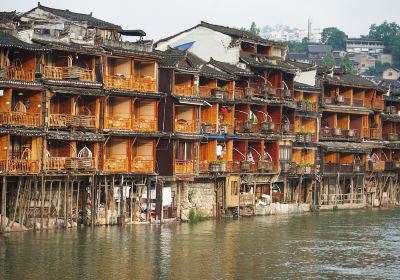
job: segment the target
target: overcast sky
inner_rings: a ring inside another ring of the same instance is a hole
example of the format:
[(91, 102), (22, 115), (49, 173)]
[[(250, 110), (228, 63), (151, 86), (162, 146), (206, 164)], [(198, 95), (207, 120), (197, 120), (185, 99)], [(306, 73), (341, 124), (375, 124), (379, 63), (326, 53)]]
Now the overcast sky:
[[(282, 24), (307, 29), (307, 18), (312, 19), (314, 29), (334, 26), (344, 31), (351, 37), (355, 37), (361, 34), (367, 34), (370, 24), (383, 22), (385, 20), (394, 21), (400, 24), (400, 1), (396, 0), (307, 0), (239, 0), (143, 0), (139, 1), (135, 0), (70, 0), (66, 1), (56, 0), (41, 0), (42, 5), (84, 13), (93, 12), (93, 16), (119, 25), (126, 29), (143, 29), (147, 34), (147, 39), (158, 39), (163, 38), (198, 24), (202, 20), (212, 23), (238, 27), (249, 27), (253, 20), (259, 26)], [(37, 1), (25, 0), (0, 0), (0, 10), (7, 11), (16, 10), (21, 13), (37, 6)]]

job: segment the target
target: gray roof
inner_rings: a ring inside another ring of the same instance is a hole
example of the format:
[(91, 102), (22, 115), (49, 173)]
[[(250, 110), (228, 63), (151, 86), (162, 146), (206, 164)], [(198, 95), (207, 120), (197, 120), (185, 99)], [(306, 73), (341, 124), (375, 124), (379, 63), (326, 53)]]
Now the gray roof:
[(244, 76), (248, 77), (249, 76), (253, 76), (254, 74), (250, 71), (246, 69), (243, 69), (232, 64), (215, 60), (212, 57), (209, 63), (210, 64), (218, 68), (219, 69), (231, 74), (239, 76)]
[(327, 151), (345, 152), (352, 153), (369, 153), (375, 148), (380, 148), (384, 147), (380, 144), (364, 143), (342, 142), (320, 142), (320, 146), (326, 150)]
[(183, 51), (176, 49), (170, 48), (164, 52), (156, 51), (162, 58), (159, 64), (159, 68), (169, 68), (184, 71), (197, 72), (199, 73), (202, 65), (206, 63), (206, 62), (195, 55), (189, 51)]
[(311, 53), (322, 53), (331, 52), (332, 50), (332, 46), (328, 45), (319, 44), (317, 45), (308, 45), (308, 52)]
[(47, 51), (48, 49), (40, 45), (27, 43), (19, 39), (13, 35), (7, 32), (0, 31), (0, 47), (5, 47), (22, 49), (26, 50), (37, 51)]
[(39, 3), (37, 8), (41, 9), (45, 11), (53, 14), (60, 17), (73, 21), (83, 22), (87, 22), (88, 25), (92, 27), (101, 28), (107, 29), (122, 30), (121, 26), (110, 23), (96, 18), (92, 16), (92, 13), (88, 14), (84, 14), (80, 13), (72, 12), (68, 10), (64, 10), (52, 8), (44, 6)]

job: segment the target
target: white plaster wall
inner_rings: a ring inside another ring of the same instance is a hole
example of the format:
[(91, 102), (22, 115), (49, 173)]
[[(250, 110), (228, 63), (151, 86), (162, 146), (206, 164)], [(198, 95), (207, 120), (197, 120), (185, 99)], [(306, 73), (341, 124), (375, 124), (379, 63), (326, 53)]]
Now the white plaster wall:
[(228, 48), (231, 41), (231, 37), (227, 35), (217, 32), (205, 27), (199, 26), (199, 27), (183, 33), (170, 39), (170, 40), (158, 43), (156, 49), (161, 50), (166, 50), (168, 46), (175, 47), (187, 43), (195, 41), (194, 45), (188, 50), (201, 58), (206, 61), (209, 61), (210, 57), (212, 57), (217, 60), (230, 63), (235, 64), (239, 61), (239, 47)]
[(296, 75), (294, 79), (297, 82), (305, 84), (312, 86), (315, 86), (315, 79), (317, 71), (315, 70), (310, 70), (312, 71), (298, 72)]

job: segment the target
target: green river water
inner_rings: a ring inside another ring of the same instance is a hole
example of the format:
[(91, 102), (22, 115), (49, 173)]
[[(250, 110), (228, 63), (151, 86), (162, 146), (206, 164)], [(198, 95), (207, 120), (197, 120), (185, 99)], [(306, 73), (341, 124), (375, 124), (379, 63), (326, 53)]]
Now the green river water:
[(262, 279), (269, 278), (292, 279), (318, 278), (327, 279), (400, 279), (400, 210), (370, 210), (326, 212), (289, 216), (269, 216), (243, 219), (236, 221), (208, 221), (195, 224), (141, 225), (128, 225), (124, 227), (99, 227), (92, 231), (86, 228), (81, 229), (43, 232), (10, 233), (0, 236), (0, 279), (185, 279)]

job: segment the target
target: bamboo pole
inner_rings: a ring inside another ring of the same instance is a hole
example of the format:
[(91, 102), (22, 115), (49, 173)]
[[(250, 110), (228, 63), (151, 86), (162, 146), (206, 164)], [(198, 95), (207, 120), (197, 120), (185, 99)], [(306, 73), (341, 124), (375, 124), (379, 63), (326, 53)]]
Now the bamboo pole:
[(94, 176), (92, 177), (91, 192), (91, 226), (92, 230), (94, 230), (95, 216), (95, 204), (94, 206), (95, 200), (95, 189), (96, 191), (95, 185), (96, 181), (95, 183), (96, 177)]
[(25, 200), (24, 210), (23, 211), (21, 221), (21, 225), (23, 225), (25, 219), (28, 214), (27, 213), (30, 207), (32, 194), (32, 180), (33, 179), (29, 178), (29, 182), (27, 186), (28, 186), (28, 193)]
[(60, 208), (60, 203), (61, 189), (61, 185), (62, 183), (63, 182), (59, 181), (58, 188), (57, 197), (57, 201), (56, 216), (56, 225), (58, 225), (59, 214)]
[(76, 203), (76, 210), (75, 215), (77, 224), (78, 226), (79, 212), (79, 201), (80, 189), (80, 185), (81, 181), (77, 181), (77, 188)]
[(13, 226), (15, 221), (17, 209), (18, 208), (19, 200), (20, 189), (22, 184), (22, 178), (24, 177), (19, 177), (18, 182), (17, 192), (16, 199), (16, 204), (15, 202), (14, 208), (12, 220), (9, 220), (9, 225), (12, 230), (12, 228)]
[(111, 188), (111, 198), (110, 196), (111, 202), (111, 208), (112, 214), (111, 212), (112, 222), (114, 222), (115, 205), (114, 193), (115, 187), (115, 177), (116, 176), (112, 175)]
[(69, 181), (69, 177), (67, 177), (67, 181), (64, 184), (64, 195), (63, 204), (64, 220), (64, 228), (67, 228), (68, 225), (66, 224), (68, 223), (67, 220), (68, 212), (67, 205), (68, 205), (67, 201), (68, 193), (67, 195)]
[(73, 226), (73, 203), (74, 199), (73, 198), (74, 185), (74, 181), (73, 179), (70, 183), (71, 187), (70, 200), (70, 217), (71, 229)]
[(107, 180), (107, 176), (104, 176), (105, 192), (105, 201), (104, 205), (105, 213), (105, 224), (107, 225), (109, 224), (108, 213), (108, 209), (109, 201), (108, 203), (109, 195), (108, 184)]

